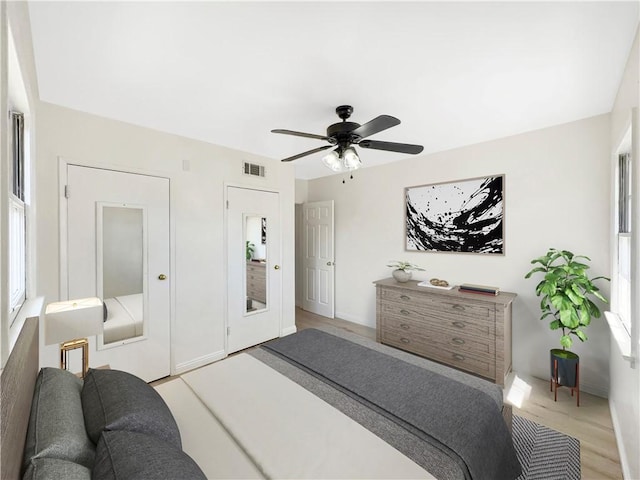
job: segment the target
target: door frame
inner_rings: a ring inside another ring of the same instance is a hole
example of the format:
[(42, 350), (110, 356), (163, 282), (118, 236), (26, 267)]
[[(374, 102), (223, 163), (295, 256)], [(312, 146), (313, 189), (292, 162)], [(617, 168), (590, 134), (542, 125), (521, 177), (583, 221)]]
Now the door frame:
[[(278, 207), (280, 216), (281, 229), (282, 231), (282, 200), (280, 196), (283, 193), (278, 189), (232, 182), (223, 182), (223, 219), (224, 223), (223, 234), (223, 251), (225, 260), (223, 263), (223, 273), (225, 280), (225, 291), (223, 308), (225, 313), (224, 320), (224, 332), (223, 330), (225, 356), (229, 355), (229, 337), (228, 333), (229, 323), (229, 309), (228, 305), (229, 285), (227, 281), (229, 272), (227, 259), (229, 254), (228, 236), (229, 230), (228, 218), (229, 214), (228, 205), (228, 194), (229, 188), (236, 188), (271, 193), (275, 193), (279, 195), (279, 205)], [(278, 328), (280, 336), (296, 332), (283, 332), (283, 301), (282, 291), (278, 301), (280, 313), (278, 320)], [(281, 257), (283, 256), (283, 235), (280, 235), (279, 242)]]
[(173, 342), (175, 335), (175, 309), (176, 287), (172, 273), (176, 271), (175, 256), (175, 240), (176, 236), (174, 215), (175, 209), (173, 197), (171, 193), (171, 177), (164, 172), (112, 165), (100, 162), (72, 160), (58, 155), (58, 201), (59, 223), (59, 300), (69, 300), (68, 287), (68, 270), (67, 266), (68, 258), (68, 237), (67, 232), (68, 224), (67, 220), (68, 202), (65, 192), (65, 187), (68, 183), (68, 166), (75, 166), (119, 172), (129, 174), (133, 174), (157, 177), (168, 180), (169, 184), (169, 267), (168, 278), (170, 282), (169, 339), (170, 375), (177, 375), (174, 355)]

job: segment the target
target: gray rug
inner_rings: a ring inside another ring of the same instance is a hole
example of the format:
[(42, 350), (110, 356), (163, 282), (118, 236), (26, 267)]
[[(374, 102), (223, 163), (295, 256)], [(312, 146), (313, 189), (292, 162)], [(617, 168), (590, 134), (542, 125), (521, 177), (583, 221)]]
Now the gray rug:
[(580, 466), (580, 444), (579, 440), (514, 414), (513, 419), (513, 440), (517, 455), (522, 467), (523, 473), (517, 480), (580, 480), (581, 473)]

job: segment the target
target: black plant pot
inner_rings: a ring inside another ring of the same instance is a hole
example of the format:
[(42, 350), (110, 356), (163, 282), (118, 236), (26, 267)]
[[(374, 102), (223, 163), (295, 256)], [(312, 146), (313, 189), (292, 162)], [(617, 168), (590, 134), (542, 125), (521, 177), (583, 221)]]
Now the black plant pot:
[(551, 379), (555, 379), (557, 364), (557, 385), (574, 388), (578, 386), (577, 381), (577, 376), (579, 360), (579, 356), (572, 352), (561, 349), (552, 349), (550, 352), (550, 371)]

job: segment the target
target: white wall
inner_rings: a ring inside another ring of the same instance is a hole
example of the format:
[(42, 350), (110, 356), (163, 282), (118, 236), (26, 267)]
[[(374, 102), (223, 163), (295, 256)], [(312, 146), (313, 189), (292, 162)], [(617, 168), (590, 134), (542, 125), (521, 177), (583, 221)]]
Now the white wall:
[[(618, 345), (612, 336), (610, 355), (610, 383), (609, 400), (613, 423), (615, 428), (624, 476), (628, 479), (640, 479), (640, 363), (636, 360), (635, 368), (622, 358)], [(623, 137), (631, 125), (633, 108), (636, 110), (632, 150), (633, 173), (636, 178), (635, 183), (632, 226), (633, 244), (632, 248), (636, 253), (633, 268), (635, 272), (635, 283), (632, 287), (632, 297), (636, 299), (632, 304), (632, 314), (638, 326), (640, 317), (640, 266), (637, 260), (640, 253), (640, 238), (637, 233), (640, 222), (640, 193), (637, 188), (640, 184), (640, 128), (637, 111), (639, 103), (640, 89), (639, 84), (640, 56), (639, 37), (637, 33), (611, 115), (611, 173), (615, 174), (616, 151)], [(637, 326), (632, 332), (632, 341), (638, 348), (639, 334)], [(610, 231), (614, 232), (615, 228), (612, 224)], [(612, 262), (616, 258), (614, 249)]]
[[(333, 199), (335, 203), (336, 259), (336, 317), (375, 327), (375, 291), (372, 281), (391, 276), (386, 264), (389, 260), (407, 260), (422, 266), (427, 271), (414, 274), (417, 279), (441, 278), (454, 284), (473, 283), (499, 286), (502, 290), (518, 293), (513, 310), (513, 338), (514, 366), (517, 371), (548, 378), (548, 349), (559, 347), (559, 335), (549, 330), (548, 323), (539, 320), (539, 300), (534, 293), (536, 281), (523, 279), (530, 267), (530, 260), (545, 253), (548, 247), (567, 249), (591, 257), (594, 274), (609, 274), (609, 132), (610, 124), (608, 114), (580, 121), (436, 154), (422, 156), (355, 172), (354, 179), (343, 184), (341, 174), (313, 180), (308, 182), (308, 201)], [(484, 176), (505, 173), (505, 256), (405, 252), (404, 247), (404, 187)], [(586, 333), (590, 339), (587, 344), (576, 344), (574, 350), (582, 357), (581, 370), (584, 389), (606, 396), (608, 385), (609, 333), (604, 321), (595, 321)], [(361, 158), (366, 164), (366, 151)], [(604, 284), (605, 295), (610, 291)]]
[[(294, 289), (294, 173), (293, 166), (225, 148), (111, 120), (41, 102), (38, 109), (37, 197), (40, 207), (38, 218), (38, 290), (50, 302), (59, 298), (59, 269), (58, 156), (72, 162), (168, 177), (170, 181), (170, 206), (173, 304), (172, 355), (173, 371), (178, 373), (222, 357), (225, 343), (226, 279), (224, 200), (225, 184), (279, 190), (281, 202), (283, 298), (282, 303), (282, 330), (289, 332), (295, 328)], [(266, 178), (249, 177), (242, 174), (242, 161), (266, 165)], [(57, 350), (56, 346), (41, 348), (41, 364), (57, 365)]]

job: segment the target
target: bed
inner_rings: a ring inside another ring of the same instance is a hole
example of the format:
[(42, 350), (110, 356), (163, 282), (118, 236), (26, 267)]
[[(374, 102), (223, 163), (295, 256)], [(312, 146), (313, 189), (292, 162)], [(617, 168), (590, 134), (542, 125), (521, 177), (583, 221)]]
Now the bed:
[[(152, 389), (126, 373), (115, 371), (98, 372), (81, 387), (86, 431), (92, 440), (85, 449), (84, 466), (94, 478), (117, 478), (105, 475), (105, 461), (100, 442), (124, 443), (123, 458), (107, 461), (132, 470), (126, 478), (135, 478), (139, 469), (155, 463), (156, 440), (147, 445), (148, 436), (160, 436), (163, 449), (167, 440), (174, 445), (162, 458), (173, 458), (157, 478), (166, 478), (174, 460), (182, 467), (180, 478), (492, 478), (515, 478), (521, 473), (511, 442), (509, 424), (510, 410), (502, 406), (502, 389), (485, 381), (414, 356), (341, 331), (328, 328), (305, 330), (174, 378)], [(18, 478), (29, 466), (22, 459), (30, 408), (23, 407), (3, 425), (1, 454), (2, 478)], [(22, 355), (31, 360), (9, 363), (2, 373), (3, 385), (19, 372), (29, 380), (14, 386), (7, 404), (3, 395), (2, 411), (10, 403), (16, 404), (42, 389), (33, 366), (33, 349), (16, 347), (11, 357)], [(105, 390), (98, 410), (102, 410), (110, 395), (114, 403), (127, 403), (125, 392), (136, 392), (135, 414), (96, 425), (84, 399), (104, 381)], [(24, 344), (32, 344), (37, 328), (25, 333)], [(426, 412), (441, 412), (426, 422), (419, 419)], [(156, 398), (146, 406), (145, 396), (162, 398), (163, 407), (158, 407)], [(5, 449), (8, 442), (18, 446), (12, 454)], [(452, 445), (441, 444), (447, 435), (453, 438)], [(33, 442), (27, 439), (25, 452), (29, 453)], [(456, 400), (445, 400), (453, 389)], [(149, 472), (137, 478), (154, 478)], [(116, 378), (114, 385), (103, 380)], [(46, 375), (61, 375), (53, 370)]]
[(104, 299), (105, 318), (103, 327), (105, 344), (121, 341), (139, 336), (143, 334), (143, 301), (142, 294), (132, 294), (113, 297)]

